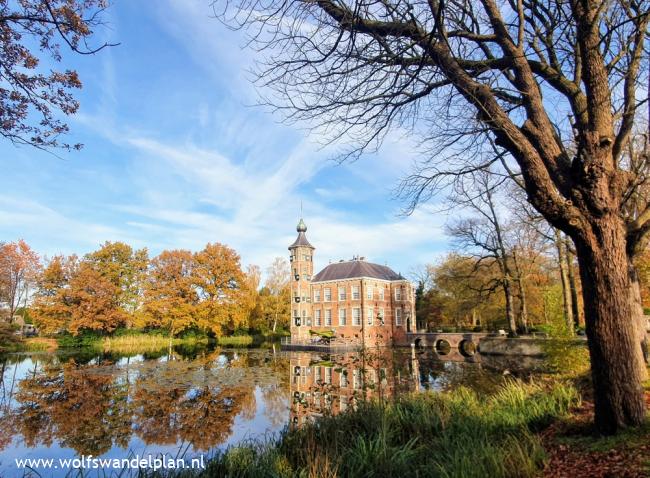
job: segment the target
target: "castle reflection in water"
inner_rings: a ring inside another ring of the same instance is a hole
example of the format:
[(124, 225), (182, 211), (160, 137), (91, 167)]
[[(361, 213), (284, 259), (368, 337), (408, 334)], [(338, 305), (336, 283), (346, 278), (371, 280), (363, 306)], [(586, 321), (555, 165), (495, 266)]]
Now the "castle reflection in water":
[(503, 376), (483, 368), (478, 357), (466, 358), (452, 351), (441, 357), (431, 350), (413, 352), (408, 349), (379, 348), (340, 354), (286, 351), (274, 348), (247, 350), (221, 349), (174, 350), (123, 355), (97, 352), (13, 354), (0, 356), (0, 475), (4, 478), (22, 478), (22, 472), (13, 466), (13, 459), (19, 457), (70, 458), (81, 455), (118, 458), (137, 453), (210, 453), (249, 439), (261, 439), (280, 432), (287, 426), (296, 427), (322, 416), (353, 409), (365, 400), (391, 401), (404, 394), (422, 390), (442, 391), (459, 386), (468, 386), (480, 392), (490, 393)]
[(319, 354), (312, 352), (295, 352), (291, 354), (289, 370), (290, 376), (290, 426), (296, 428), (325, 415), (335, 415), (350, 409), (355, 409), (361, 401), (376, 400), (383, 402), (394, 400), (398, 397), (413, 392), (427, 390), (440, 391), (462, 385), (486, 391), (499, 381), (498, 376), (481, 368), (478, 357), (469, 358), (453, 354), (449, 357), (442, 357), (430, 351), (424, 352), (380, 348), (366, 350), (362, 353), (355, 352), (336, 354)]

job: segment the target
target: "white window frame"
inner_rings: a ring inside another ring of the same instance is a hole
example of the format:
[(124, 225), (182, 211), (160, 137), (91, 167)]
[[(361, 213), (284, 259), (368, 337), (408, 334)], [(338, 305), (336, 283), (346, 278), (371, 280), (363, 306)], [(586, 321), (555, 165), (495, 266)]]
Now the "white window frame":
[(355, 326), (361, 326), (361, 309), (358, 307), (356, 307), (352, 309), (352, 325)]
[(354, 369), (353, 372), (353, 389), (360, 389), (363, 387), (363, 383), (362, 374), (361, 374), (359, 369)]
[(360, 286), (356, 285), (353, 285), (352, 288), (352, 300), (360, 300)]
[(338, 311), (338, 325), (341, 326), (346, 326), (347, 324), (347, 318), (346, 309), (341, 307)]
[(372, 300), (373, 298), (373, 288), (370, 286), (368, 286), (367, 289), (367, 298), (368, 300)]
[(325, 316), (324, 320), (325, 326), (332, 326), (332, 309), (325, 309)]
[(368, 309), (367, 307), (367, 323), (369, 326), (373, 326), (374, 324), (374, 309), (373, 307), (369, 307)]
[(402, 311), (400, 308), (396, 308), (395, 311), (395, 325), (398, 326), (402, 326)]
[(331, 288), (327, 287), (328, 288), (324, 288), (324, 301), (327, 302), (331, 302)]
[(320, 289), (315, 289), (314, 292), (314, 302), (316, 303), (320, 302), (321, 297), (321, 293)]
[(383, 307), (380, 307), (378, 311), (378, 315), (381, 316), (381, 322), (382, 320), (385, 326), (386, 320), (385, 311)]
[(402, 299), (401, 287), (396, 287), (395, 292), (395, 300), (397, 301), (401, 301)]
[(385, 288), (381, 287), (379, 289), (379, 300), (384, 300), (384, 289)]
[(314, 312), (314, 322), (315, 326), (321, 326), (321, 311), (320, 309), (316, 309)]
[(339, 286), (338, 289), (338, 293), (337, 298), (338, 296), (338, 301), (345, 301), (347, 296), (346, 292), (346, 287), (344, 286)]

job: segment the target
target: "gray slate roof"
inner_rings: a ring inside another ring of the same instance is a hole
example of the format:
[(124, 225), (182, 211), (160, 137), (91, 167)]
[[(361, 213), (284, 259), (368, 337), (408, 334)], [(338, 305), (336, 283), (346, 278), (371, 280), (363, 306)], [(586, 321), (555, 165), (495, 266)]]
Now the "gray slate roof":
[(305, 233), (302, 231), (300, 231), (297, 238), (291, 246), (289, 246), (289, 249), (300, 246), (305, 246), (310, 248), (315, 249), (309, 242), (306, 237)]
[(391, 281), (394, 280), (402, 280), (405, 278), (388, 267), (360, 260), (353, 260), (351, 261), (339, 262), (328, 265), (315, 276), (313, 277), (312, 282), (326, 281), (347, 279), (363, 277), (368, 277)]

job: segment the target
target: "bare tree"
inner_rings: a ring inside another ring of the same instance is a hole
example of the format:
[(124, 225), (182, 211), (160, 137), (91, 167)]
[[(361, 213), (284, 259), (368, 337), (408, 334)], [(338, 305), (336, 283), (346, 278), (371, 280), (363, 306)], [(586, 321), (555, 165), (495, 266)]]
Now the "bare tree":
[(271, 309), (273, 320), (272, 331), (276, 332), (277, 326), (280, 319), (284, 316), (287, 318), (290, 313), (290, 268), (288, 262), (283, 258), (277, 257), (267, 269), (267, 276), (265, 286), (269, 289), (271, 302)]
[(513, 293), (515, 278), (511, 251), (506, 242), (504, 226), (504, 220), (497, 211), (497, 188), (503, 181), (495, 183), (490, 170), (475, 172), (472, 176), (471, 186), (467, 187), (466, 182), (457, 182), (455, 193), (451, 197), (451, 201), (461, 207), (469, 209), (475, 216), (458, 220), (447, 228), (449, 233), (455, 239), (460, 248), (467, 252), (474, 253), (476, 258), (476, 268), (480, 267), (482, 262), (491, 259), (497, 263), (500, 273), (498, 284), (504, 293), (506, 318), (511, 336), (517, 336), (518, 332), (517, 322), (515, 318)]
[(644, 51), (650, 13), (650, 0), (427, 0), (317, 0), (308, 2), (287, 0), (233, 0), (235, 8), (225, 8), (223, 18), (231, 25), (248, 28), (264, 57), (259, 81), (270, 89), (269, 103), (287, 111), (289, 118), (313, 121), (328, 133), (354, 141), (350, 155), (379, 145), (387, 130), (397, 127), (409, 129), (434, 152), (406, 188), (413, 205), (435, 193), (448, 178), (499, 161), (520, 176), (530, 202), (550, 223), (570, 236), (575, 244), (580, 269), (595, 396), (596, 425), (606, 434), (645, 421), (645, 406), (641, 381), (643, 363), (634, 321), (629, 253), (650, 229), (650, 206), (630, 222), (621, 213), (635, 184), (634, 171), (627, 167), (625, 152), (633, 135), (639, 106), (647, 101), (647, 56)]

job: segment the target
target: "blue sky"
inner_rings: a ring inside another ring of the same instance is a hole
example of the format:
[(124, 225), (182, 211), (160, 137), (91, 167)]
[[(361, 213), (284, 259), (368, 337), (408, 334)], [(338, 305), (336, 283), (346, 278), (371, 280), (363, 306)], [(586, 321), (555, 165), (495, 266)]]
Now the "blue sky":
[(331, 161), (333, 150), (321, 146), (323, 139), (299, 126), (282, 124), (282, 118), (253, 105), (257, 97), (248, 75), (255, 53), (241, 48), (245, 39), (210, 17), (209, 0), (115, 0), (107, 15), (108, 27), (100, 33), (102, 39), (122, 44), (93, 56), (66, 56), (65, 62), (78, 70), (85, 87), (79, 95), (81, 111), (68, 121), (73, 132), (68, 140), (85, 144), (81, 152), (60, 153), (61, 159), (36, 150), (0, 142), (3, 179), (0, 194), (0, 240), (26, 239), (40, 254), (72, 253), (83, 254), (95, 249), (106, 240), (127, 242), (135, 247), (147, 247), (152, 256), (167, 248), (201, 249), (207, 242), (221, 242), (238, 250), (244, 264), (259, 264), (263, 269), (277, 256), (287, 256), (287, 246), (293, 241), (302, 201), (309, 239), (316, 248), (316, 267), (358, 254), (407, 274), (416, 265), (435, 260), (449, 245), (443, 229), (446, 218), (430, 204), (406, 218), (400, 215), (402, 204), (392, 199), (394, 189), (414, 159), (414, 147), (405, 136), (396, 134), (388, 139), (378, 154), (369, 155), (353, 163), (339, 165)]

